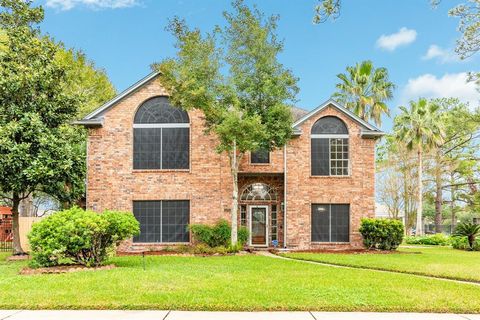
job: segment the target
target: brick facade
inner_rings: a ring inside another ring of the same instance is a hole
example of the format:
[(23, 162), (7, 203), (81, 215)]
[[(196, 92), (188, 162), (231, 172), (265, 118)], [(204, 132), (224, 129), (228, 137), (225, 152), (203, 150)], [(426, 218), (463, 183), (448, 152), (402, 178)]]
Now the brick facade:
[[(294, 137), (287, 145), (287, 172), (285, 176), (284, 149), (273, 151), (270, 155), (270, 164), (251, 164), (249, 154), (242, 159), (239, 178), (239, 189), (240, 193), (250, 183), (261, 182), (269, 184), (277, 190), (279, 197), (277, 202), (279, 242), (283, 245), (284, 234), (283, 225), (284, 184), (287, 183), (287, 246), (291, 248), (305, 249), (323, 246), (333, 247), (361, 247), (361, 238), (358, 232), (360, 217), (374, 216), (374, 150), (375, 140), (360, 137), (360, 126), (348, 116), (334, 108), (328, 107), (310, 118), (301, 125), (302, 135)], [(112, 107), (102, 112), (103, 126), (99, 127), (89, 128), (88, 149), (87, 194), (87, 208), (97, 211), (108, 209), (132, 211), (133, 200), (190, 200), (190, 223), (214, 223), (221, 218), (230, 220), (230, 213), (232, 186), (228, 160), (224, 154), (220, 155), (215, 151), (216, 137), (204, 134), (204, 121), (201, 112), (195, 110), (188, 112), (190, 120), (190, 170), (133, 170), (133, 120), (136, 110), (143, 102), (152, 97), (167, 94), (155, 77), (119, 101)], [(339, 117), (347, 124), (349, 130), (351, 174), (349, 177), (336, 178), (328, 177), (311, 177), (310, 172), (310, 128), (317, 119), (327, 114)], [(311, 203), (349, 203), (351, 210), (350, 244), (315, 244), (310, 242), (310, 207)], [(155, 244), (134, 244), (130, 241), (123, 246), (124, 250), (156, 246)]]

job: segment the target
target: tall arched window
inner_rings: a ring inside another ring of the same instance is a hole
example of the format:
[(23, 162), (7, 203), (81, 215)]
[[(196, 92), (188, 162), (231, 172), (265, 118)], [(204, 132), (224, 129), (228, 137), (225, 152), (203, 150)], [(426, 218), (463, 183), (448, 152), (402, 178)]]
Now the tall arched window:
[(134, 128), (133, 169), (189, 169), (189, 118), (187, 112), (181, 109), (171, 106), (167, 97), (161, 96), (149, 99), (140, 106), (135, 115), (133, 127)]
[(314, 176), (345, 176), (349, 175), (349, 157), (348, 130), (344, 122), (338, 118), (333, 116), (327, 116), (319, 119), (312, 127), (311, 134), (311, 174)]

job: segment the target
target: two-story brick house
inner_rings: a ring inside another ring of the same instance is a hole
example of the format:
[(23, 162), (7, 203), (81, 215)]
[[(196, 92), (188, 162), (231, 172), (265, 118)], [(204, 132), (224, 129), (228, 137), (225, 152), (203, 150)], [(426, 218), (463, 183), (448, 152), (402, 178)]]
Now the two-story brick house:
[[(132, 211), (140, 222), (141, 234), (125, 245), (125, 249), (168, 245), (191, 242), (187, 227), (189, 223), (214, 223), (220, 219), (230, 219), (232, 183), (227, 156), (215, 152), (216, 136), (204, 134), (204, 122), (201, 111), (195, 110), (186, 112), (169, 104), (167, 93), (162, 87), (157, 75), (153, 72), (78, 122), (89, 129), (88, 143), (87, 208), (99, 211), (109, 209)], [(239, 176), (239, 223), (250, 228), (250, 246), (267, 247), (274, 245), (294, 249), (335, 248), (349, 248), (361, 246), (361, 237), (358, 231), (361, 217), (374, 217), (374, 153), (376, 139), (384, 134), (334, 101), (329, 100), (310, 112), (292, 107), (294, 136), (283, 149), (266, 152), (255, 152), (243, 158)]]

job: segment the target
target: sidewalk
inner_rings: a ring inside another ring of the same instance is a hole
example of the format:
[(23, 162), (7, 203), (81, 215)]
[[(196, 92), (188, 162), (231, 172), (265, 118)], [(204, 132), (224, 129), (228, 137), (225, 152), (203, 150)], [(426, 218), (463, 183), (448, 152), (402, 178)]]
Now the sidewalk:
[(105, 311), (38, 311), (16, 310), (0, 310), (0, 320), (81, 320), (188, 320), (192, 319), (197, 320), (305, 320), (480, 320), (480, 314), (476, 315), (439, 314), (427, 313), (379, 313), (357, 312), (245, 312), (204, 312), (182, 311), (123, 311), (119, 310)]

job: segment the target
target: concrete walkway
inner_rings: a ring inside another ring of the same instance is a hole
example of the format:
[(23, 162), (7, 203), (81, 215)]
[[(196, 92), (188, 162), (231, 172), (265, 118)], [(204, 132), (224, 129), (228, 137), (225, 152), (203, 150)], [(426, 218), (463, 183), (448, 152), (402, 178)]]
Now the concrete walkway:
[(382, 313), (350, 312), (340, 313), (332, 312), (204, 312), (182, 311), (123, 311), (119, 310), (101, 311), (45, 311), (9, 310), (0, 310), (0, 320), (107, 320), (205, 320), (480, 320), (480, 315), (433, 314), (431, 313)]

